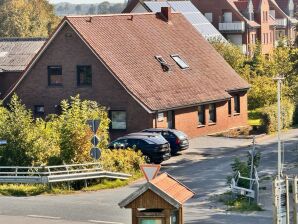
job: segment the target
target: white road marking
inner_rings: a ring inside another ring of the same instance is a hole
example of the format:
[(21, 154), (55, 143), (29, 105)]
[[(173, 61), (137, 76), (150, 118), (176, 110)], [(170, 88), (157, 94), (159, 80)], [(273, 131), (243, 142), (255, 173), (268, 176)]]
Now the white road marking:
[(87, 220), (90, 222), (95, 223), (99, 223), (112, 224), (122, 224), (124, 223), (114, 222), (105, 221), (91, 220)]
[(62, 219), (59, 217), (45, 216), (37, 215), (28, 215), (28, 217), (37, 218), (51, 219)]

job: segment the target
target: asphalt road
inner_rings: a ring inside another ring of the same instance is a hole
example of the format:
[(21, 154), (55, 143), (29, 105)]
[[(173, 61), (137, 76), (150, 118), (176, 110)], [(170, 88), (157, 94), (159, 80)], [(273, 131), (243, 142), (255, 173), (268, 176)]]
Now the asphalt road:
[[(250, 143), (251, 140), (246, 140), (206, 137), (191, 140), (191, 149), (184, 152), (180, 156), (174, 157), (165, 163), (162, 170), (168, 172), (189, 187), (198, 194), (186, 204), (185, 211), (185, 222), (190, 224), (194, 223), (207, 224), (231, 223), (244, 224), (258, 223), (267, 224), (272, 223), (272, 213), (270, 210), (271, 201), (270, 197), (261, 198), (261, 203), (269, 208), (264, 212), (239, 214), (226, 212), (222, 207), (218, 207), (210, 198), (216, 194), (223, 193), (228, 189), (226, 183), (226, 177), (231, 171), (230, 164), (234, 157), (245, 157), (247, 150), (246, 146)], [(20, 197), (8, 197), (0, 196), (0, 223), (19, 224), (62, 224), (77, 223), (130, 224), (130, 210), (120, 209), (116, 204), (138, 188), (142, 183), (142, 181), (124, 188), (88, 193), (79, 193), (70, 195), (52, 196)], [(262, 153), (261, 165), (259, 170), (261, 174), (271, 174), (275, 172), (277, 157), (276, 150), (277, 146), (275, 137), (270, 137), (259, 143), (257, 147)], [(298, 155), (297, 145), (298, 141), (298, 130), (292, 130), (283, 136), (286, 140), (285, 145), (285, 164), (290, 165), (297, 161)]]

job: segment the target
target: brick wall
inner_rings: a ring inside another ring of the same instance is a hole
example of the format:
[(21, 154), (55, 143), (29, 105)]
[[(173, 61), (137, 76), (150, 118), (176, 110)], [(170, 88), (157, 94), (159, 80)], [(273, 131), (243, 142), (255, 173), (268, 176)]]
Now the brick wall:
[[(275, 38), (275, 32), (273, 28), (271, 26), (270, 28), (269, 17), (270, 17), (269, 14), (270, 8), (268, 0), (261, 0), (262, 4), (260, 6), (259, 10), (255, 16), (256, 22), (258, 22), (261, 26), (258, 32), (258, 38), (261, 44), (262, 52), (264, 54), (270, 54), (274, 48)], [(266, 12), (268, 14), (268, 18), (266, 21), (265, 16)], [(272, 42), (270, 39), (270, 34), (272, 37)]]
[[(184, 132), (190, 137), (200, 136), (220, 132), (233, 128), (237, 127), (246, 126), (248, 117), (247, 112), (247, 94), (243, 92), (238, 94), (240, 94), (240, 113), (236, 115), (233, 111), (234, 105), (234, 100), (232, 97), (231, 102), (232, 113), (230, 116), (228, 113), (228, 101), (216, 103), (216, 123), (208, 124), (209, 116), (209, 104), (205, 105), (205, 116), (206, 124), (202, 126), (203, 125), (198, 125), (198, 107), (192, 107), (176, 110), (175, 111), (175, 128)], [(158, 128), (163, 128), (167, 127), (167, 117), (161, 122), (156, 123)], [(165, 117), (168, 113), (164, 113)]]
[(18, 79), (20, 77), (21, 73), (22, 72), (2, 72), (4, 73), (0, 73), (0, 99), (2, 99), (5, 95), (5, 94), (13, 85)]
[[(33, 109), (35, 105), (44, 105), (47, 114), (56, 112), (55, 105), (59, 105), (61, 100), (80, 94), (81, 98), (86, 99), (94, 100), (112, 110), (127, 110), (127, 130), (117, 131), (111, 131), (111, 137), (112, 139), (128, 132), (138, 131), (142, 129), (152, 127), (152, 118), (124, 89), (119, 83), (99, 61), (85, 44), (81, 40), (67, 24), (53, 41), (16, 90), (16, 92), (20, 97), (27, 107)], [(92, 87), (77, 87), (77, 74), (76, 65), (92, 65)], [(50, 65), (62, 65), (63, 87), (48, 87), (48, 76), (47, 67)]]

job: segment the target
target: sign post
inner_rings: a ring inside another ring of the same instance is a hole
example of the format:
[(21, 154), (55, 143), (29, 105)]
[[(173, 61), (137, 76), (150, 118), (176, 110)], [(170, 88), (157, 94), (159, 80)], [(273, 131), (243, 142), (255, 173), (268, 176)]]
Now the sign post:
[(96, 134), (97, 131), (100, 125), (100, 120), (88, 120), (87, 123), (93, 132), (94, 134), (91, 140), (91, 142), (93, 146), (91, 150), (90, 151), (90, 155), (94, 160), (98, 160), (101, 156), (101, 150), (96, 146), (99, 144), (100, 140)]
[(279, 224), (290, 224), (290, 217), (289, 198), (289, 183), (287, 175), (285, 178), (280, 178), (282, 179), (276, 178), (273, 182), (273, 189), (274, 217), (274, 223)]
[(145, 164), (146, 165), (141, 165), (140, 167), (145, 177), (148, 182), (155, 178), (157, 175), (161, 167), (161, 165), (157, 165)]

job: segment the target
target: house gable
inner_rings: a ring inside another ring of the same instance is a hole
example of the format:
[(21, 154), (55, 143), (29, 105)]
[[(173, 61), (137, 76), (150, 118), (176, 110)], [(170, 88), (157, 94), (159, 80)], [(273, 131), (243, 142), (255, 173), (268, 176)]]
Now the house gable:
[[(57, 47), (57, 52), (63, 50), (65, 55), (59, 61), (65, 61), (65, 59), (70, 59), (70, 61), (78, 55), (80, 55), (80, 51), (76, 50), (76, 52), (72, 55), (68, 53), (75, 49), (73, 47), (67, 48), (68, 44), (65, 44), (71, 39), (69, 38), (75, 37), (76, 41), (80, 43), (81, 47), (85, 50), (89, 51), (89, 55), (93, 54), (93, 59), (98, 61), (93, 64), (99, 64), (104, 67), (103, 69), (107, 72), (113, 77), (114, 77), (114, 81), (118, 80), (117, 86), (126, 92), (126, 93), (120, 94), (127, 96), (127, 93), (134, 99), (133, 100), (137, 102), (146, 112), (151, 113), (151, 111), (141, 102), (134, 96), (130, 92), (130, 90), (125, 87), (117, 78), (113, 73), (113, 72), (105, 63), (100, 57), (84, 39), (68, 21), (65, 18), (61, 23), (57, 28), (57, 29), (45, 44), (43, 48), (38, 52), (16, 83), (9, 91), (5, 96), (3, 100), (7, 101), (13, 92), (19, 92), (19, 85), (23, 85), (22, 82), (31, 71), (37, 63), (39, 63), (40, 58), (45, 57), (48, 59), (56, 58), (56, 65), (60, 64), (56, 57), (56, 52), (49, 55), (49, 49), (53, 42), (62, 41), (66, 42), (58, 48)], [(41, 79), (43, 82), (43, 87), (47, 86), (47, 79)], [(55, 40), (59, 37), (63, 36), (64, 34), (64, 39)], [(81, 91), (72, 91), (73, 95), (74, 94)], [(72, 80), (73, 87), (76, 87), (74, 81)], [(49, 65), (55, 65), (53, 63), (49, 63)], [(82, 96), (85, 95), (81, 93)]]
[[(115, 79), (108, 69), (98, 59), (69, 25), (66, 22), (61, 29), (35, 61), (27, 71), (26, 74), (14, 90), (28, 108), (33, 109), (35, 105), (44, 105), (46, 114), (58, 112), (57, 107), (63, 99), (69, 99), (70, 96), (80, 95), (82, 99), (95, 100), (101, 105), (106, 106), (108, 110), (122, 110), (127, 112), (127, 116), (128, 130), (137, 130), (147, 128), (152, 126), (152, 120), (147, 111), (129, 95), (119, 82)], [(77, 65), (90, 65), (92, 68), (92, 86), (85, 87), (77, 85)], [(63, 86), (49, 86), (48, 79), (48, 66), (61, 66), (62, 70), (62, 82)], [(140, 119), (135, 119), (136, 115), (140, 115)]]
[(126, 206), (126, 208), (145, 208), (149, 209), (160, 208), (174, 209), (175, 207), (169, 203), (164, 199), (154, 192), (151, 190), (149, 189), (146, 191), (138, 197), (133, 201)]

